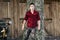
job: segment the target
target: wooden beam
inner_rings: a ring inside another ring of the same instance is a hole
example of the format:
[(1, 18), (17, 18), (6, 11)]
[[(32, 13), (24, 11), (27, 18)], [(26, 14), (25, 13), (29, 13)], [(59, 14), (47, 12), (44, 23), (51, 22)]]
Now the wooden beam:
[(3, 0), (3, 2), (10, 2), (10, 0)]
[(45, 5), (46, 4), (50, 4), (52, 2), (60, 2), (60, 0), (44, 0)]
[(52, 1), (59, 2), (60, 0), (43, 0), (46, 1)]
[(0, 0), (0, 2), (10, 2), (10, 0)]
[(1, 3), (3, 1), (1, 0), (0, 0)]
[[(46, 18), (43, 20), (47, 21), (52, 20), (52, 18)], [(24, 18), (20, 18), (20, 20), (24, 20)]]
[(28, 1), (26, 0), (20, 0), (20, 3), (26, 3)]

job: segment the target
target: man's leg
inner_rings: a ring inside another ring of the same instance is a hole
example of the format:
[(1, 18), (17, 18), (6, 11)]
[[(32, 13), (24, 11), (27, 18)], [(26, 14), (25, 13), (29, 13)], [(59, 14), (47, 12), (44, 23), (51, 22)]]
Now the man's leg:
[(27, 40), (28, 40), (29, 36), (31, 32), (31, 29), (28, 29), (26, 38), (24, 39)]
[(31, 32), (31, 36), (33, 40), (34, 39), (36, 38), (36, 28), (33, 28)]

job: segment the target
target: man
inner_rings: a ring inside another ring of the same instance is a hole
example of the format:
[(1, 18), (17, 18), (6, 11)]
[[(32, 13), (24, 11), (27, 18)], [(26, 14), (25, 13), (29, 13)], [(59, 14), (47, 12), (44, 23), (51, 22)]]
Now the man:
[(29, 8), (30, 10), (26, 12), (26, 13), (22, 26), (22, 30), (24, 30), (24, 25), (27, 21), (27, 26), (28, 30), (27, 33), (28, 33), (26, 38), (24, 39), (27, 40), (28, 40), (30, 34), (33, 28), (34, 29), (38, 28), (39, 31), (40, 29), (40, 21), (39, 12), (35, 10), (35, 4), (34, 3), (30, 3)]

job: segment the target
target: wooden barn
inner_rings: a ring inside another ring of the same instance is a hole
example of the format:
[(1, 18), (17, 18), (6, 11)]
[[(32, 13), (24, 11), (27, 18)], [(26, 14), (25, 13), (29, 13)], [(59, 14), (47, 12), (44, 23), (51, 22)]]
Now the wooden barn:
[(59, 32), (60, 25), (60, 21), (59, 23), (60, 18), (59, 13), (60, 15), (60, 8), (59, 10), (60, 6), (60, 1), (56, 0), (48, 0), (50, 1), (46, 0), (45, 0), (44, 7), (44, 12), (45, 24), (45, 28), (46, 28), (48, 33), (51, 35), (58, 36), (60, 36), (60, 30)]
[[(60, 30), (59, 32), (60, 26), (60, 20), (59, 22), (60, 18), (60, 0), (45, 0), (44, 3), (44, 19), (45, 17), (44, 24), (44, 29), (47, 34), (45, 35), (50, 36), (56, 37), (54, 38), (57, 40), (59, 40), (55, 38), (59, 37), (60, 39)], [(51, 40), (52, 40), (52, 39), (51, 38)]]
[(40, 18), (41, 16), (41, 21), (42, 27), (40, 28), (44, 29), (45, 33), (44, 31), (45, 36), (49, 36), (48, 35), (56, 37), (54, 36), (60, 36), (60, 29), (59, 31), (60, 27), (60, 8), (59, 10), (60, 6), (60, 0), (0, 0), (0, 19), (5, 18), (6, 20), (11, 19), (12, 23), (13, 24), (9, 25), (9, 31), (10, 29), (9, 33), (9, 37), (13, 39), (21, 36), (23, 32), (21, 30), (21, 26), (23, 25), (21, 25), (23, 21), (23, 19), (27, 10), (28, 10), (27, 7), (28, 9), (28, 4), (32, 2), (35, 3), (37, 10), (41, 13)]

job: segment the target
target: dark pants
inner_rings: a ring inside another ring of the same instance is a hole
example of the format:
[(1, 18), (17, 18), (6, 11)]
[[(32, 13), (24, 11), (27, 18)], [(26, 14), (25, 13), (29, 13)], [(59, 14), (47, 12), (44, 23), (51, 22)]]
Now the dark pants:
[[(30, 39), (29, 38), (29, 36), (33, 29), (31, 29), (29, 28), (27, 32), (27, 35), (25, 39), (26, 40)], [(34, 30), (33, 32), (35, 32), (35, 27)]]
[(26, 38), (24, 39), (27, 40), (28, 40), (29, 36), (31, 32), (31, 29), (28, 29)]

